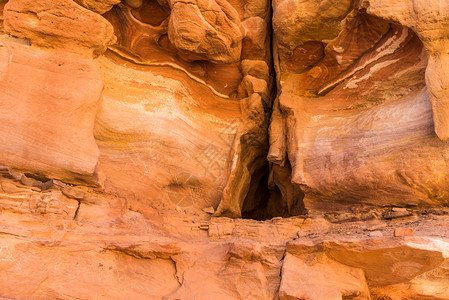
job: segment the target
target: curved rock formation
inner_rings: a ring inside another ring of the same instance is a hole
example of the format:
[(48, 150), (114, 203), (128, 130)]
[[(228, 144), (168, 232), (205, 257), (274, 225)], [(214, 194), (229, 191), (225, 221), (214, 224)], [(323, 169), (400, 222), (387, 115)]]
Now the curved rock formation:
[[(254, 8), (254, 3), (244, 6), (233, 6), (227, 2), (169, 3), (146, 1), (138, 5), (120, 4), (104, 15), (114, 26), (118, 41), (98, 64), (106, 81), (102, 111), (99, 115), (96, 137), (104, 154), (100, 164), (112, 189), (127, 193), (132, 192), (141, 202), (148, 203), (148, 190), (152, 191), (151, 203), (199, 209), (211, 206), (215, 208), (220, 204), (217, 214), (240, 218), (244, 210), (263, 218), (271, 215), (263, 209), (259, 213), (259, 204), (268, 192), (266, 185), (268, 165), (265, 158), (268, 145), (266, 134), (271, 103), (272, 77), (270, 67), (270, 51), (257, 52), (258, 49), (268, 49), (270, 42), (268, 34), (268, 2)], [(122, 124), (117, 124), (118, 110), (121, 116)], [(120, 107), (127, 107), (129, 118)], [(140, 115), (141, 124), (136, 123), (136, 115)], [(266, 192), (258, 191), (258, 186), (265, 188)], [(203, 19), (199, 22), (194, 21), (196, 17)], [(130, 164), (129, 156), (135, 157)], [(128, 97), (123, 98), (124, 89)], [(190, 9), (180, 9), (186, 6)]]
[(408, 1), (404, 1), (399, 3), (390, 1), (368, 1), (366, 4), (370, 13), (392, 21), (400, 23), (411, 28), (417, 33), (424, 45), (429, 55), (429, 60), (426, 72), (426, 80), (432, 105), (435, 130), (440, 139), (445, 140), (449, 138), (448, 101), (449, 85), (447, 73), (448, 61), (449, 34), (446, 29), (449, 23), (449, 16), (447, 15), (448, 3), (439, 1), (422, 2)]
[[(341, 202), (365, 203), (375, 205), (431, 205), (446, 204), (448, 197), (448, 173), (447, 145), (436, 137), (433, 132), (435, 119), (441, 106), (435, 107), (435, 84), (442, 91), (445, 86), (439, 84), (443, 79), (428, 79), (434, 69), (434, 54), (428, 50), (427, 41), (410, 29), (399, 24), (387, 21), (387, 16), (372, 11), (382, 11), (397, 16), (391, 7), (379, 8), (371, 3), (367, 11), (367, 3), (355, 8), (342, 20), (343, 2), (324, 8), (323, 16), (332, 15), (341, 25), (340, 31), (334, 32), (324, 30), (331, 22), (327, 17), (305, 25), (298, 29), (277, 25), (276, 20), (285, 20), (282, 3), (274, 7), (274, 26), (278, 44), (278, 75), (280, 88), (279, 103), (274, 108), (279, 111), (273, 114), (271, 126), (269, 161), (281, 165), (287, 159), (291, 161), (293, 171), (292, 178), (294, 183), (301, 185), (307, 196), (306, 207), (322, 206), (319, 202), (327, 202), (326, 206)], [(286, 42), (292, 35), (291, 30), (304, 32), (302, 39)], [(303, 1), (303, 5), (318, 5), (313, 1)], [(435, 127), (438, 134), (441, 127), (436, 120)], [(430, 26), (425, 19), (419, 21), (415, 20)], [(445, 79), (444, 71), (437, 74)], [(374, 14), (386, 19), (377, 18)]]
[(445, 1), (333, 0), (58, 0), (54, 1), (0, 0), (0, 183), (0, 298), (41, 299), (378, 299), (449, 299), (448, 253), (449, 177), (448, 114), (448, 5)]
[(168, 37), (172, 44), (189, 60), (206, 60), (219, 63), (231, 63), (236, 62), (240, 59), (241, 51), (242, 29), (240, 22), (240, 18), (236, 9), (225, 0), (217, 1), (213, 0), (205, 1), (181, 1), (169, 0), (169, 4), (171, 11), (170, 20), (168, 26)]

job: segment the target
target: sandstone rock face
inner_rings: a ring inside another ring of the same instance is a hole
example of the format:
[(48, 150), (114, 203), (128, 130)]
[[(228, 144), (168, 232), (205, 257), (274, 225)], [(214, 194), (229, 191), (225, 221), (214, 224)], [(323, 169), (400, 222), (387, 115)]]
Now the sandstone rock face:
[[(180, 1), (170, 0), (169, 4), (171, 11), (170, 19), (168, 27), (168, 37), (173, 45), (187, 56), (191, 60), (207, 60), (219, 63), (231, 63), (236, 62), (240, 59), (242, 35), (242, 28), (238, 13), (231, 4), (226, 1), (220, 1), (216, 2), (215, 0), (193, 2), (189, 1)], [(262, 35), (262, 42), (266, 35)]]
[[(147, 207), (149, 202), (155, 205), (161, 205), (202, 208), (217, 205), (220, 201), (223, 184), (226, 180), (226, 167), (229, 153), (238, 124), (239, 107), (237, 102), (228, 102), (214, 95), (211, 89), (205, 84), (187, 85), (189, 78), (185, 73), (169, 66), (154, 71), (148, 65), (141, 69), (126, 68), (107, 58), (101, 58), (97, 62), (105, 81), (102, 106), (98, 115), (94, 133), (100, 149), (100, 166), (106, 177), (106, 188), (136, 199)], [(202, 95), (207, 101), (193, 95)], [(171, 77), (162, 76), (169, 73)]]
[(363, 272), (359, 269), (355, 269), (338, 263), (328, 258), (327, 256), (313, 253), (312, 264), (308, 265), (309, 258), (302, 258), (287, 253), (284, 259), (282, 271), (282, 280), (279, 293), (280, 299), (341, 299), (344, 297), (355, 297), (361, 299), (365, 299), (369, 297), (369, 292)]
[(334, 0), (61, 0), (54, 1), (0, 0), (0, 201), (0, 298), (13, 299), (286, 299), (449, 299), (449, 231), (447, 227), (449, 195), (449, 114), (448, 110), (449, 88), (449, 5), (446, 1)]
[(415, 3), (414, 1), (403, 1), (399, 3), (391, 1), (368, 1), (369, 13), (397, 22), (413, 29), (419, 36), (430, 56), (426, 73), (426, 81), (432, 103), (433, 115), (435, 130), (440, 139), (445, 140), (449, 138), (448, 102), (449, 88), (447, 69), (449, 65), (449, 56), (448, 52), (449, 42), (449, 34), (446, 29), (449, 23), (448, 8), (449, 4), (445, 1), (431, 1), (426, 3), (422, 2)]
[(1, 74), (0, 85), (1, 103), (1, 134), (5, 142), (0, 145), (1, 153), (0, 164), (27, 171), (36, 172), (46, 176), (56, 176), (61, 179), (72, 181), (77, 181), (82, 176), (92, 177), (96, 167), (99, 155), (99, 150), (94, 138), (93, 131), (98, 104), (100, 100), (103, 87), (103, 83), (93, 62), (73, 55), (62, 53), (47, 53), (18, 43), (4, 42), (0, 47)]
[[(92, 298), (209, 299), (339, 299), (351, 297), (355, 299), (423, 299), (430, 297), (443, 300), (448, 298), (447, 258), (449, 246), (446, 216), (436, 211), (420, 218), (419, 223), (410, 219), (361, 221), (337, 224), (331, 223), (320, 217), (275, 219), (261, 222), (250, 220), (218, 218), (205, 214), (193, 214), (161, 209), (150, 217), (127, 209), (127, 205), (119, 198), (87, 189), (82, 190), (76, 199), (63, 188), (63, 183), (47, 184), (42, 188), (36, 188), (40, 181), (21, 176), (19, 182), (17, 174), (0, 169), (2, 189), (0, 200), (2, 211), (0, 218), (1, 230), (0, 266), (5, 275), (0, 282), (0, 289), (4, 298), (51, 299), (61, 297), (88, 299)], [(393, 237), (395, 229), (406, 226), (416, 228), (415, 237)], [(372, 238), (368, 233), (376, 229), (383, 237)], [(414, 211), (422, 215), (425, 211)]]
[[(434, 127), (440, 138), (444, 139), (444, 100), (444, 81), (448, 78), (442, 66), (444, 59), (438, 52), (448, 51), (442, 44), (440, 49), (433, 41), (437, 37), (446, 38), (440, 26), (445, 22), (442, 15), (441, 22), (433, 22), (432, 13), (419, 12), (415, 15), (405, 8), (407, 2), (371, 1), (358, 6), (349, 2), (333, 1), (297, 1), (299, 11), (314, 20), (302, 24), (288, 25), (289, 12), (284, 8), (284, 2), (274, 3), (274, 28), (277, 42), (278, 72), (280, 92), (271, 123), (269, 160), (275, 164), (282, 165), (288, 158), (293, 168), (292, 181), (301, 185), (307, 196), (306, 206), (320, 206), (318, 202), (326, 198), (328, 202), (345, 201), (383, 205), (392, 204), (407, 205), (447, 203), (448, 195), (448, 160), (445, 154), (448, 150), (447, 145), (435, 136)], [(440, 8), (421, 3), (425, 9), (437, 15)], [(292, 31), (305, 33), (294, 40)], [(336, 21), (340, 26), (331, 26), (332, 31), (325, 28)], [(313, 17), (321, 8), (320, 18)], [(303, 6), (311, 9), (300, 10)]]
[[(152, 202), (156, 205), (197, 209), (220, 206), (217, 214), (240, 218), (242, 213), (257, 214), (260, 218), (280, 213), (260, 211), (257, 204), (269, 195), (266, 183), (268, 165), (265, 157), (268, 146), (266, 133), (271, 105), (272, 76), (270, 68), (269, 10), (269, 2), (241, 4), (223, 1), (173, 2), (145, 1), (141, 3), (122, 3), (104, 15), (113, 24), (118, 41), (98, 62), (106, 82), (102, 109), (99, 115), (95, 134), (101, 149), (100, 167), (104, 170), (108, 186), (112, 190), (136, 198), (140, 208), (148, 207), (148, 190), (152, 191)], [(265, 187), (266, 192), (258, 191), (257, 186)]]
[(105, 51), (107, 46), (115, 41), (112, 26), (103, 18), (99, 15), (89, 11), (70, 0), (47, 1), (38, 1), (17, 0), (13, 1), (8, 1), (4, 9), (5, 31), (14, 36), (27, 39), (34, 45), (42, 48), (59, 49), (72, 53), (82, 54), (87, 56), (92, 55), (97, 56)]

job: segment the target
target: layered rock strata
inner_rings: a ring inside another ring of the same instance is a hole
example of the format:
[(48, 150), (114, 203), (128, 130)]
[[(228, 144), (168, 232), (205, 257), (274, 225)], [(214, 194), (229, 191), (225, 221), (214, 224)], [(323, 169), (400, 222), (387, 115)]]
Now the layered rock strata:
[(226, 1), (222, 0), (64, 0), (50, 1), (0, 0), (1, 19), (0, 54), (0, 192), (0, 297), (26, 299), (391, 299), (448, 299), (448, 209), (442, 208), (449, 200), (447, 97), (447, 16), (449, 9), (445, 2), (321, 0)]
[[(277, 211), (266, 212), (265, 208), (258, 209), (267, 192), (266, 183), (268, 165), (265, 159), (268, 147), (266, 133), (271, 105), (272, 77), (270, 67), (269, 2), (229, 3), (225, 1), (175, 2), (145, 1), (137, 4), (122, 3), (104, 15), (114, 26), (118, 41), (99, 62), (106, 84), (102, 111), (99, 115), (96, 135), (104, 154), (100, 161), (112, 185), (127, 193), (131, 191), (144, 207), (148, 204), (148, 190), (153, 191), (153, 201), (158, 204), (195, 208), (214, 207), (219, 215), (239, 217), (244, 213), (262, 218), (272, 215), (280, 215)], [(126, 118), (125, 109), (134, 117)], [(133, 157), (130, 164), (129, 156)]]
[[(193, 3), (144, 1), (118, 3), (114, 1), (62, 1), (31, 3), (24, 1), (9, 1), (4, 9), (5, 31), (13, 36), (26, 39), (32, 44), (28, 51), (38, 48), (49, 51), (44, 61), (69, 53), (80, 61), (103, 54), (91, 68), (92, 76), (102, 76), (105, 85), (102, 93), (102, 82), (95, 86), (92, 80), (88, 85), (97, 88), (97, 92), (85, 90), (93, 99), (86, 101), (85, 108), (72, 108), (59, 103), (61, 111), (54, 110), (55, 119), (48, 118), (49, 127), (55, 127), (62, 117), (69, 126), (58, 126), (61, 135), (74, 136), (71, 129), (81, 136), (66, 144), (85, 159), (92, 157), (85, 167), (77, 156), (61, 158), (46, 150), (33, 149), (33, 157), (18, 153), (18, 158), (5, 157), (1, 163), (25, 171), (34, 170), (44, 176), (72, 181), (70, 176), (61, 177), (64, 172), (72, 172), (72, 177), (80, 177), (90, 185), (100, 185), (108, 192), (126, 197), (131, 204), (144, 210), (152, 206), (160, 206), (201, 208), (223, 204), (223, 214), (241, 217), (244, 202), (253, 203), (248, 210), (256, 210), (262, 196), (248, 189), (249, 185), (264, 186), (268, 167), (265, 159), (268, 143), (265, 132), (271, 107), (271, 87), (269, 23), (270, 11), (268, 2), (241, 4), (218, 1)], [(42, 142), (38, 147), (53, 147), (55, 152), (65, 151), (45, 141), (53, 134), (39, 131), (33, 135)], [(16, 122), (8, 126), (9, 134), (20, 136), (25, 129), (18, 129)], [(55, 74), (52, 82), (64, 80), (75, 85), (87, 85)], [(75, 109), (83, 115), (72, 115), (75, 125), (65, 115)], [(18, 119), (32, 119), (25, 111), (18, 115)], [(76, 87), (58, 87), (58, 89), (76, 92)], [(26, 140), (24, 146), (39, 145), (33, 140)], [(38, 75), (29, 72), (31, 79), (36, 79)], [(30, 111), (45, 111), (45, 106)], [(11, 148), (28, 148), (11, 144)], [(62, 168), (51, 171), (48, 166)], [(55, 103), (45, 102), (51, 108)], [(260, 217), (269, 216), (262, 211)], [(239, 183), (242, 176), (244, 184)], [(31, 159), (35, 161), (19, 162)]]
[[(129, 209), (122, 199), (97, 191), (70, 186), (58, 181), (43, 182), (3, 167), (1, 172), (0, 217), (0, 266), (3, 275), (0, 284), (1, 296), (8, 299), (106, 298), (113, 299), (135, 298), (156, 299), (379, 299), (445, 299), (449, 298), (447, 270), (448, 242), (448, 210), (376, 209), (343, 215), (280, 218), (264, 221), (212, 217), (207, 213), (199, 211), (194, 214), (163, 209), (145, 215)], [(394, 237), (395, 233), (404, 228), (415, 231), (414, 236)]]
[[(445, 40), (440, 28), (445, 20), (430, 22), (431, 14), (422, 13), (412, 14), (402, 10), (407, 1), (388, 6), (387, 1), (355, 3), (348, 1), (293, 1), (274, 1), (273, 27), (276, 39), (277, 69), (280, 90), (271, 123), (269, 160), (273, 163), (282, 166), (288, 159), (292, 166), (292, 181), (300, 185), (306, 193), (306, 207), (324, 207), (338, 203), (364, 203), (376, 205), (430, 205), (447, 204), (449, 180), (448, 171), (447, 144), (443, 141), (444, 89), (445, 72), (436, 72), (436, 57), (443, 57), (438, 53), (446, 51), (443, 45), (438, 51), (433, 41), (437, 36)], [(421, 4), (436, 14), (443, 9)], [(420, 26), (414, 27), (411, 22), (412, 18)], [(297, 16), (304, 22), (293, 22)]]

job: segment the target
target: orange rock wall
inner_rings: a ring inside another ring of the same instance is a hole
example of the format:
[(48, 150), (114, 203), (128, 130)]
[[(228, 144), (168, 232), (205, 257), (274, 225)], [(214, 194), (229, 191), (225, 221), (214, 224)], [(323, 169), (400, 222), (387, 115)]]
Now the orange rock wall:
[(448, 4), (444, 1), (336, 0), (60, 0), (54, 1), (0, 0), (0, 182), (0, 299), (432, 299), (449, 299), (447, 207), (449, 201), (448, 90)]

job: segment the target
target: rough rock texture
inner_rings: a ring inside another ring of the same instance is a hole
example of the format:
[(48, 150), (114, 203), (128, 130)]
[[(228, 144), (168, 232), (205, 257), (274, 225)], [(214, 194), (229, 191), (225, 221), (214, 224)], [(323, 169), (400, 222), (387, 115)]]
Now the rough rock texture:
[(0, 207), (0, 298), (10, 299), (384, 299), (449, 299), (449, 241), (448, 216), (449, 190), (448, 33), (448, 1), (328, 0), (61, 0), (54, 1), (0, 0)]
[[(444, 89), (444, 81), (448, 78), (439, 63), (435, 64), (435, 59), (444, 56), (437, 54), (448, 50), (443, 46), (438, 48), (429, 40), (445, 39), (443, 15), (447, 14), (444, 5), (440, 7), (421, 3), (427, 13), (416, 7), (417, 15), (401, 9), (407, 2), (372, 1), (361, 4), (342, 1), (295, 1), (298, 5), (297, 15), (306, 21), (311, 14), (312, 22), (288, 24), (290, 12), (282, 1), (276, 1), (273, 6), (274, 12), (273, 25), (276, 38), (277, 70), (280, 91), (271, 121), (269, 161), (282, 166), (288, 158), (293, 168), (292, 180), (306, 192), (306, 207), (323, 206), (317, 202), (337, 203), (367, 203), (375, 205), (431, 205), (446, 204), (449, 197), (448, 146), (434, 134), (434, 128), (439, 136), (444, 139)], [(430, 36), (426, 39), (418, 28), (412, 27), (411, 19), (415, 24)], [(440, 13), (441, 22), (431, 17), (440, 10), (446, 13)], [(291, 31), (304, 33), (297, 38)], [(408, 20), (396, 24), (390, 20), (402, 21), (402, 17)], [(319, 11), (321, 18), (313, 17)], [(336, 21), (340, 26), (330, 26)]]
[[(163, 208), (146, 215), (130, 210), (122, 199), (94, 190), (68, 186), (61, 182), (42, 182), (6, 169), (2, 169), (0, 203), (2, 211), (0, 218), (0, 267), (4, 275), (0, 281), (1, 297), (33, 299), (82, 298), (120, 299), (129, 298), (162, 299), (346, 299), (445, 299), (449, 298), (447, 270), (448, 247), (448, 210), (409, 210), (408, 217), (389, 219), (397, 209), (362, 212), (379, 216), (368, 221), (339, 222), (324, 216), (281, 218), (263, 221), (211, 217), (208, 213), (181, 213)], [(413, 228), (417, 231), (410, 237), (393, 237), (396, 228)]]
[(449, 17), (448, 13), (449, 3), (442, 1), (416, 2), (414, 1), (368, 1), (368, 13), (399, 23), (412, 29), (417, 33), (424, 45), (429, 55), (429, 60), (426, 72), (426, 81), (432, 103), (433, 115), (435, 130), (440, 139), (445, 140), (449, 138), (449, 121), (448, 117), (449, 105), (449, 82), (447, 70), (449, 66), (449, 34), (446, 29), (449, 24)]
[(87, 8), (88, 9), (98, 13), (102, 14), (110, 10), (113, 6), (114, 5), (120, 3), (120, 0), (73, 0), (77, 3)]
[(144, 208), (148, 206), (148, 190), (152, 191), (151, 203), (186, 208), (220, 207), (217, 214), (239, 217), (244, 213), (255, 214), (260, 218), (279, 213), (274, 211), (259, 210), (257, 205), (266, 194), (256, 187), (266, 187), (268, 168), (266, 157), (268, 142), (266, 134), (271, 106), (272, 74), (270, 69), (269, 2), (229, 3), (225, 1), (169, 2), (145, 1), (139, 4), (120, 4), (104, 15), (114, 26), (118, 41), (98, 62), (106, 83), (102, 110), (99, 114), (95, 134), (102, 153), (100, 164), (107, 178), (107, 188), (136, 199)]
[(99, 152), (93, 133), (96, 113), (103, 87), (103, 83), (93, 62), (70, 54), (44, 52), (22, 44), (11, 42), (3, 42), (0, 46), (1, 73), (0, 82), (0, 110), (1, 136), (5, 142), (0, 144), (0, 164), (27, 171), (36, 172), (46, 176), (52, 176), (69, 181), (81, 180), (83, 176), (92, 177), (98, 161)]
[[(169, 5), (171, 12), (168, 27), (168, 37), (173, 46), (185, 54), (189, 60), (207, 60), (219, 63), (233, 63), (239, 61), (241, 53), (242, 29), (238, 13), (231, 4), (226, 1), (217, 1), (213, 0), (205, 1), (185, 1), (169, 0)], [(266, 36), (262, 34), (262, 42)]]
[(5, 31), (14, 36), (28, 39), (33, 46), (37, 46), (42, 48), (59, 49), (72, 53), (82, 54), (87, 56), (92, 55), (96, 56), (103, 53), (106, 49), (108, 45), (112, 44), (115, 40), (112, 27), (106, 20), (99, 15), (89, 11), (70, 0), (46, 0), (42, 1), (20, 0), (8, 1), (4, 9)]

